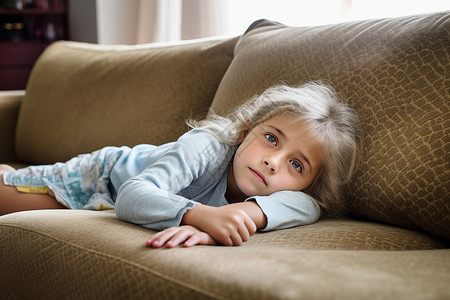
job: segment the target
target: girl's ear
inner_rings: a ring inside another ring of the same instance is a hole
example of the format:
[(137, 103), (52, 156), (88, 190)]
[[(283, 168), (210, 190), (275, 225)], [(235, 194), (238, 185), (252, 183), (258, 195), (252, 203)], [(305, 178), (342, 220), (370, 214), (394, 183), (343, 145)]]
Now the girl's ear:
[(244, 140), (247, 136), (249, 134), (249, 130), (245, 130), (242, 134), (242, 140)]
[(243, 141), (247, 136), (251, 130), (251, 124), (250, 120), (246, 120), (245, 125), (244, 124), (245, 128), (244, 131), (243, 129), (241, 140)]
[(242, 131), (238, 139), (238, 144), (242, 143), (248, 134), (249, 131), (247, 130), (243, 130), (245, 131)]
[(251, 121), (247, 120), (244, 125), (242, 125), (241, 129), (244, 129), (241, 132), (240, 136), (238, 141), (240, 142), (238, 143), (242, 143), (245, 138), (246, 138), (250, 131), (251, 131), (249, 127), (250, 123), (250, 122)]

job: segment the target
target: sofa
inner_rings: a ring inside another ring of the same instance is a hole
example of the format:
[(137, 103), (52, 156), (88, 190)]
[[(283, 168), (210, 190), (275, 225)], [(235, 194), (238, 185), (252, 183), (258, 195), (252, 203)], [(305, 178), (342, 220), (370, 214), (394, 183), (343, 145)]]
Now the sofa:
[(292, 27), (268, 20), (257, 20), (241, 36), (138, 45), (101, 45), (64, 41), (55, 42), (45, 50), (34, 66), (25, 91), (2, 92), (0, 96), (0, 161), (17, 167), (57, 162), (110, 145), (160, 144), (175, 140), (189, 129), (185, 123), (188, 118), (202, 119), (211, 111), (224, 115), (256, 93), (279, 82), (294, 85), (313, 80), (327, 81), (359, 112), (363, 127), (363, 158), (353, 179), (345, 188), (345, 208), (343, 214), (335, 218), (322, 217), (314, 224), (265, 233), (257, 232), (245, 243), (239, 247), (203, 246), (150, 249), (144, 243), (155, 231), (119, 220), (113, 210), (48, 210), (19, 212), (0, 217), (0, 299), (374, 299), (450, 299), (450, 75), (450, 10), (437, 13), (308, 27)]

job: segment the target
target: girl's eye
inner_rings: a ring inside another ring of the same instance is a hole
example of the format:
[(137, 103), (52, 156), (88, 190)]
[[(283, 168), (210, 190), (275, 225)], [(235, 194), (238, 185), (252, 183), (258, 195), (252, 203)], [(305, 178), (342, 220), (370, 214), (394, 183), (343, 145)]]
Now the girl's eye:
[(275, 146), (277, 145), (277, 140), (275, 136), (271, 134), (265, 134), (266, 139), (272, 144)]
[(291, 164), (296, 170), (297, 171), (301, 173), (303, 170), (302, 165), (297, 161), (291, 161)]

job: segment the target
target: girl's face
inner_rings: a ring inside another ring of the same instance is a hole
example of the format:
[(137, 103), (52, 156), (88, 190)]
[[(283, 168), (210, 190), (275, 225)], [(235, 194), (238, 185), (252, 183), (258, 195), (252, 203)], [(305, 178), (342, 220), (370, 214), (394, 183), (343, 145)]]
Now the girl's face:
[(289, 190), (298, 191), (306, 189), (313, 181), (317, 175), (321, 166), (323, 149), (310, 133), (302, 121), (295, 120), (290, 114), (281, 114), (271, 118), (257, 126), (248, 133), (238, 148), (228, 174), (228, 188), (227, 193), (237, 195), (241, 192), (247, 196), (265, 196), (281, 190)]

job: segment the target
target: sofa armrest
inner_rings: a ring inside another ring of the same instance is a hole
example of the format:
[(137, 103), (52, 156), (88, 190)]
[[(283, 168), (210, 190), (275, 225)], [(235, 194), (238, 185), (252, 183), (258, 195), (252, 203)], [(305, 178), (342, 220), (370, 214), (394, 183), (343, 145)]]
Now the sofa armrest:
[(15, 150), (14, 144), (16, 127), (17, 122), (20, 108), (25, 91), (0, 91), (0, 159), (0, 163), (5, 162), (12, 162), (16, 161)]

